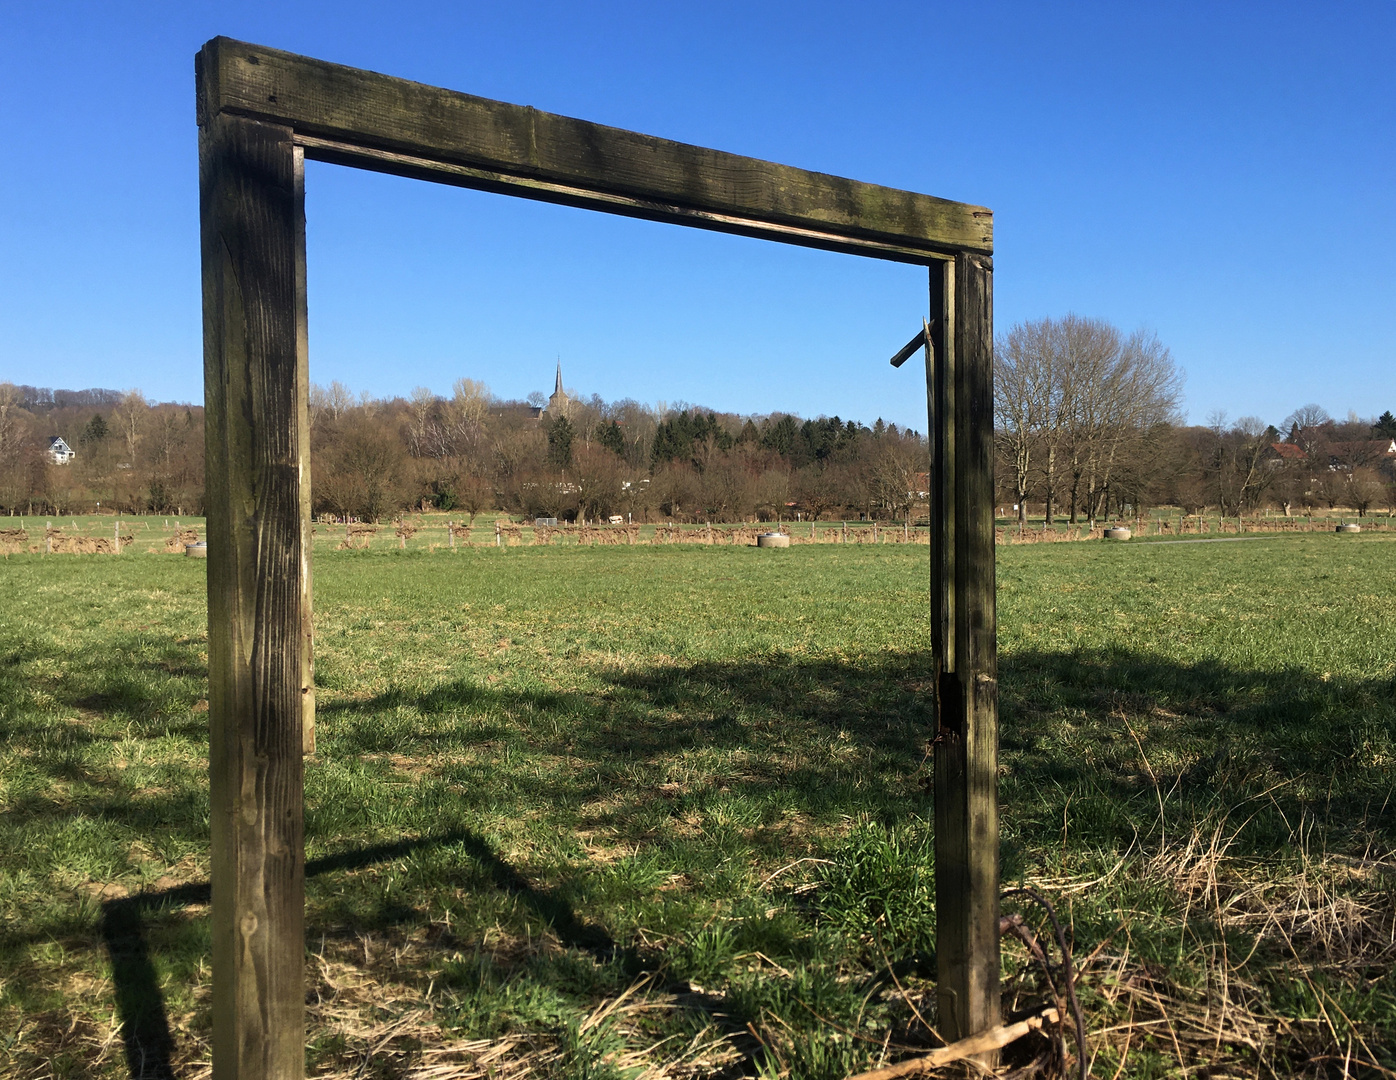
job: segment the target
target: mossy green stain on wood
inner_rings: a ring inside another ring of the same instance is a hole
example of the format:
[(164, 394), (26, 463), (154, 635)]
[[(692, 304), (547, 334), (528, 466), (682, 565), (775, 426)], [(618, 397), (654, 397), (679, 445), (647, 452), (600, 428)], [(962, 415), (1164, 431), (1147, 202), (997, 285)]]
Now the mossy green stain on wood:
[(202, 65), (204, 110), (224, 110), (287, 125), (301, 134), (410, 155), (424, 162), (454, 163), (560, 184), (759, 223), (814, 230), (849, 240), (879, 240), (929, 252), (992, 251), (992, 213), (984, 208), (649, 136), (217, 37), (204, 47)]

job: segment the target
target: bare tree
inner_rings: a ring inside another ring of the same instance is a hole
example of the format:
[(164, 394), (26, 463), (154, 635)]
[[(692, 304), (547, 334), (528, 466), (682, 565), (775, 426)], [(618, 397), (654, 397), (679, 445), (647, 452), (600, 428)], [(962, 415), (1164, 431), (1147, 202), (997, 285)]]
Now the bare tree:
[(485, 383), (467, 378), (458, 378), (453, 385), (453, 396), (444, 408), (446, 436), (450, 453), (457, 455), (474, 451), (478, 445), (493, 395)]
[(917, 441), (906, 439), (886, 439), (872, 463), (872, 483), (876, 502), (887, 511), (890, 518), (909, 517), (911, 504), (916, 500), (916, 474), (930, 463), (922, 461), (922, 448)]
[(792, 497), (807, 512), (812, 520), (817, 520), (826, 512), (837, 504), (838, 496), (835, 483), (818, 465), (810, 464), (796, 471), (792, 476), (790, 489)]
[(1217, 503), (1222, 513), (1239, 515), (1243, 510), (1254, 508), (1265, 491), (1277, 481), (1277, 471), (1266, 464), (1267, 452), (1279, 433), (1255, 416), (1242, 417), (1232, 425), (1228, 425), (1224, 411), (1215, 411), (1209, 418), (1209, 429), (1212, 441), (1205, 464)]
[(0, 383), (0, 467), (11, 463), (18, 456), (25, 432), (25, 427), (21, 419), (21, 399), (18, 389), (13, 383)]
[(597, 520), (606, 515), (619, 503), (625, 465), (616, 455), (598, 446), (583, 447), (577, 451), (568, 477), (575, 486), (579, 513), (583, 519)]
[(473, 527), (473, 523), (478, 513), (494, 501), (494, 492), (486, 481), (477, 476), (466, 476), (455, 491), (455, 504), (468, 515), (468, 527)]
[(419, 386), (414, 388), (408, 400), (409, 415), (408, 430), (408, 450), (413, 457), (440, 456), (432, 453), (431, 449), (440, 449), (439, 427), (435, 424), (433, 415), (438, 405), (438, 398), (429, 388)]
[(1092, 521), (1108, 502), (1115, 473), (1125, 455), (1155, 428), (1174, 420), (1182, 378), (1167, 349), (1152, 332), (1140, 330), (1127, 337), (1107, 322), (1070, 314), (1060, 319), (1045, 319), (1016, 325), (1000, 344), (996, 360), (996, 409), (1000, 431), (1000, 446), (1014, 473), (1014, 493), (1020, 508), (1024, 506), (1034, 471), (1042, 476), (1048, 526), (1055, 518), (1060, 470), (1065, 470), (1070, 483), (1070, 518), (1074, 522), (1083, 508)]
[(1330, 422), (1333, 418), (1317, 403), (1309, 403), (1296, 409), (1282, 422), (1281, 427), (1293, 441), (1307, 429), (1317, 429)]
[(1347, 502), (1358, 512), (1359, 517), (1364, 516), (1374, 503), (1378, 503), (1385, 494), (1385, 486), (1376, 470), (1368, 468), (1358, 468), (1352, 472), (1349, 478)]
[(776, 468), (762, 473), (752, 481), (751, 496), (754, 507), (763, 520), (777, 519), (784, 516), (785, 505), (789, 500), (789, 474)]
[(996, 345), (994, 360), (994, 384), (996, 425), (1000, 434), (999, 443), (1000, 456), (1008, 463), (1012, 475), (1013, 501), (1017, 505), (1020, 528), (1026, 523), (1026, 504), (1032, 482), (1035, 452), (1044, 448), (1044, 434), (1048, 428), (1052, 405), (1055, 368), (1051, 362), (1052, 350), (1046, 347), (1047, 333), (1043, 323), (1023, 323), (1015, 326)]
[(144, 430), (150, 407), (148, 402), (139, 390), (132, 390), (124, 396), (113, 411), (115, 425), (125, 445), (126, 453), (126, 463), (133, 467), (136, 465), (138, 445)]
[(672, 519), (681, 519), (685, 515), (692, 515), (701, 498), (700, 478), (690, 464), (669, 462), (655, 471), (652, 484), (659, 509)]
[(1155, 427), (1174, 419), (1182, 381), (1167, 349), (1153, 333), (1140, 330), (1124, 339), (1115, 328), (1098, 320), (1075, 319), (1071, 336), (1075, 346), (1069, 354), (1070, 413), (1067, 423), (1072, 476), (1071, 518), (1074, 522), (1083, 508), (1092, 526), (1102, 511), (1117, 463), (1126, 451)]

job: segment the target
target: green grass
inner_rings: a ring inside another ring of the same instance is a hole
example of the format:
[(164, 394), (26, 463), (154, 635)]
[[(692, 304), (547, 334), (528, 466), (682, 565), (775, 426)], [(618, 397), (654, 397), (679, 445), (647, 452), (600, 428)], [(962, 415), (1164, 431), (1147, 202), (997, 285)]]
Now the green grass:
[[(813, 545), (782, 551), (672, 546), (336, 551), (325, 541), (315, 557), (319, 750), (305, 772), (311, 1072), (393, 1076), (500, 1042), (520, 1068), (565, 1077), (621, 1077), (663, 1064), (675, 1075), (841, 1076), (931, 1041), (911, 1005), (934, 1025), (934, 891), (926, 775), (926, 548)], [(1074, 932), (1100, 1075), (1132, 1076), (1165, 1076), (1207, 1062), (1258, 1075), (1321, 1075), (1334, 1054), (1396, 1067), (1396, 982), (1391, 966), (1396, 720), (1396, 541), (1381, 535), (1289, 535), (1236, 544), (1061, 544), (999, 548), (1004, 878), (1052, 895)], [(0, 565), (0, 1033), (0, 1074), (127, 1076), (136, 1059), (207, 1060), (208, 984), (204, 563), (146, 556), (12, 556)], [(1010, 991), (1022, 956), (1006, 953)]]

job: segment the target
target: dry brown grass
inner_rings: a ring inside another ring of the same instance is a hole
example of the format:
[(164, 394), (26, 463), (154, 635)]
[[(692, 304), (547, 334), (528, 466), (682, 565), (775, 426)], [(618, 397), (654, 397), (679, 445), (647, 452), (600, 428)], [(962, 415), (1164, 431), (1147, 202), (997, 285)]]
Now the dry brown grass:
[[(1082, 962), (1081, 983), (1092, 999), (1089, 1039), (1092, 1055), (1110, 1066), (1101, 1075), (1134, 1075), (1130, 1058), (1153, 1052), (1190, 1075), (1282, 1077), (1393, 1076), (1391, 1053), (1374, 1024), (1346, 1012), (1339, 998), (1389, 970), (1396, 959), (1396, 900), (1391, 881), (1396, 861), (1307, 853), (1297, 841), (1294, 858), (1269, 862), (1230, 854), (1237, 831), (1227, 832), (1222, 821), (1133, 864), (1120, 863), (1115, 879), (1133, 876), (1138, 883), (1165, 887), (1177, 897), (1181, 929), (1175, 962), (1143, 959), (1132, 938), (1128, 911), (1121, 911), (1121, 928)], [(1274, 1007), (1276, 971), (1287, 972), (1300, 998), (1316, 1003), (1315, 1016), (1286, 1015)], [(1078, 895), (1108, 882), (1042, 882), (1038, 885)]]
[(198, 542), (198, 532), (193, 529), (184, 528), (179, 530), (165, 539), (164, 548), (166, 553), (177, 554), (181, 555), (185, 554), (185, 545)]
[(336, 545), (336, 550), (352, 550), (367, 549), (371, 544), (373, 538), (379, 530), (379, 526), (362, 523), (351, 523), (345, 526), (345, 537)]
[(12, 554), (27, 551), (29, 537), (27, 532), (21, 528), (12, 528), (8, 529), (0, 529), (0, 554)]

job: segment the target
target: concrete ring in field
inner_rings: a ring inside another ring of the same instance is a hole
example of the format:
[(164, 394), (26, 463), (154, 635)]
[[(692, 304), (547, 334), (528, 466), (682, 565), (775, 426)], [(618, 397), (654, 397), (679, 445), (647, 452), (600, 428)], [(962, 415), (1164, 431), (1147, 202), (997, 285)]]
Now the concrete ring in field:
[(1111, 527), (1104, 530), (1104, 538), (1111, 540), (1127, 540), (1131, 538), (1132, 534), (1131, 528), (1123, 527)]
[(760, 548), (788, 548), (790, 545), (790, 539), (789, 535), (781, 533), (766, 533), (757, 535), (757, 546)]
[(1357, 533), (1361, 531), (1360, 525), (1348, 523), (1336, 525), (1335, 530), (1336, 533)]
[(198, 541), (200, 542), (190, 543), (185, 545), (185, 553), (186, 557), (195, 558), (207, 558), (207, 541)]

